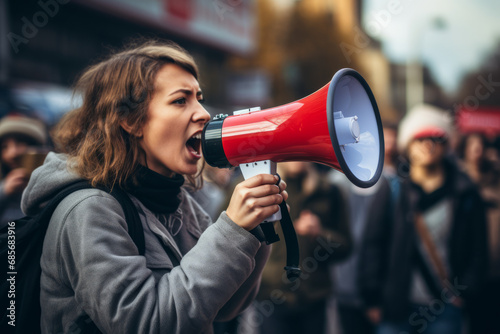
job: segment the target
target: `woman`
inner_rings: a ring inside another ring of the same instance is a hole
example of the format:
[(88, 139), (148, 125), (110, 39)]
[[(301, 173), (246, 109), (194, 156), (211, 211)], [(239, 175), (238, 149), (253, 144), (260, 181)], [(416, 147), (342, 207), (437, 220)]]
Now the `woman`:
[(226, 320), (235, 316), (249, 304), (257, 291), (262, 269), (269, 255), (269, 247), (260, 243), (249, 231), (278, 209), (278, 204), (288, 196), (276, 186), (277, 176), (260, 175), (242, 182), (236, 187), (229, 205), (216, 222), (208, 227), (210, 219), (182, 186), (186, 177), (192, 185), (199, 176), (201, 155), (200, 137), (204, 124), (209, 121), (209, 115), (202, 106), (203, 98), (198, 82), (198, 71), (193, 59), (181, 48), (173, 44), (148, 43), (117, 54), (87, 70), (79, 80), (78, 87), (83, 93), (83, 105), (66, 116), (54, 132), (55, 142), (64, 154), (50, 153), (44, 165), (33, 174), (23, 198), (23, 210), (28, 214), (36, 213), (44, 203), (67, 184), (77, 179), (88, 179), (94, 186), (121, 187), (127, 191), (138, 209), (143, 225), (146, 247), (144, 256), (140, 256), (127, 231), (121, 206), (106, 192), (95, 189), (77, 191), (63, 200), (52, 216), (45, 240), (41, 262), (42, 272), (41, 283), (42, 333), (74, 332), (93, 322), (99, 331), (107, 333), (210, 333), (213, 320)]

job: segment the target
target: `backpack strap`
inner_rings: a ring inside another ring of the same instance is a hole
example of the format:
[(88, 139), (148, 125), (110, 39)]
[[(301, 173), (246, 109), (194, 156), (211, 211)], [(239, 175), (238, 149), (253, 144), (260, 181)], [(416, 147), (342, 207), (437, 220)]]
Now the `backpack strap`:
[(143, 229), (141, 220), (137, 209), (135, 205), (127, 194), (122, 188), (114, 187), (110, 194), (120, 203), (124, 212), (128, 228), (128, 232), (138, 249), (140, 255), (145, 255), (145, 241)]
[(44, 226), (39, 226), (45, 231), (47, 228), (53, 213), (60, 202), (66, 197), (75, 191), (92, 188), (101, 190), (110, 193), (120, 204), (124, 212), (129, 234), (137, 247), (140, 255), (145, 255), (145, 242), (142, 224), (137, 208), (125, 191), (118, 187), (114, 187), (111, 193), (108, 188), (102, 187), (94, 188), (85, 180), (79, 180), (66, 187), (55, 196), (42, 211), (42, 217), (40, 220)]
[(79, 180), (67, 186), (53, 197), (47, 205), (41, 210), (39, 221), (41, 225), (37, 228), (42, 228), (44, 232), (43, 233), (45, 236), (45, 232), (48, 227), (51, 217), (57, 207), (64, 198), (75, 191), (83, 189), (91, 188), (90, 184), (87, 181)]

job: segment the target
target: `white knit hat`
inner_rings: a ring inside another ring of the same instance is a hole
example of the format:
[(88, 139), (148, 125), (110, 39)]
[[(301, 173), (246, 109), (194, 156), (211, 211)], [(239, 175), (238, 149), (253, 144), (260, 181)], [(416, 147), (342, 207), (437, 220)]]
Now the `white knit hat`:
[(22, 135), (31, 139), (40, 145), (46, 144), (48, 137), (45, 125), (39, 120), (26, 117), (22, 116), (6, 116), (0, 120), (0, 140), (7, 136), (12, 135)]
[(413, 107), (402, 120), (399, 126), (398, 137), (398, 147), (401, 152), (406, 150), (411, 140), (424, 137), (448, 137), (452, 134), (453, 128), (452, 116), (445, 111), (436, 107), (426, 104), (423, 104)]

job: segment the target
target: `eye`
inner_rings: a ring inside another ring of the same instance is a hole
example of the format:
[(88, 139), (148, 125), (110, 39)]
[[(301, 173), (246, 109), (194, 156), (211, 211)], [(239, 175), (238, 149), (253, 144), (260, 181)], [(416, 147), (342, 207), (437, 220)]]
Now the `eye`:
[(172, 102), (172, 104), (185, 104), (186, 102), (186, 98), (182, 97), (182, 98), (177, 99)]
[(204, 98), (200, 98), (199, 100), (198, 98), (198, 102), (201, 104), (204, 104), (205, 103), (205, 99)]

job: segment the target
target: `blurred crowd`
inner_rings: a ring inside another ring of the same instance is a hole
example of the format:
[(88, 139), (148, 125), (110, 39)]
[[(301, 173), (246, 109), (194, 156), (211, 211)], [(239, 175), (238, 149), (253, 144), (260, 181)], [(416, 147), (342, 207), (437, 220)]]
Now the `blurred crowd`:
[[(276, 223), (275, 228), (282, 241), (275, 243), (263, 275), (259, 294), (251, 307), (236, 319), (227, 323), (216, 324), (215, 333), (342, 333), (346, 334), (395, 333), (500, 333), (498, 322), (500, 315), (500, 163), (499, 138), (479, 133), (457, 133), (451, 115), (433, 106), (421, 105), (409, 111), (399, 124), (384, 122), (385, 162), (382, 176), (373, 187), (364, 189), (351, 184), (342, 173), (308, 162), (290, 162), (278, 164), (278, 172), (288, 185), (290, 214), (299, 240), (302, 274), (296, 282), (289, 282), (284, 274), (286, 248), (280, 225)], [(1, 166), (0, 201), (0, 223), (2, 227), (9, 221), (23, 216), (19, 203), (32, 171), (43, 162), (44, 157), (51, 148), (47, 125), (40, 120), (14, 111), (6, 114), (0, 121)], [(214, 220), (227, 205), (233, 186), (241, 176), (237, 170), (219, 169), (206, 166), (204, 170), (204, 187), (192, 194)]]
[[(260, 291), (252, 307), (232, 322), (217, 325), (217, 333), (342, 333), (347, 334), (458, 333), (500, 333), (500, 326), (497, 321), (500, 315), (500, 163), (499, 138), (478, 132), (461, 133), (455, 129), (453, 115), (434, 106), (423, 104), (409, 111), (399, 123), (384, 122), (385, 160), (382, 176), (374, 186), (366, 189), (355, 186), (341, 172), (308, 162), (290, 162), (278, 164), (278, 172), (288, 185), (290, 213), (299, 240), (302, 274), (296, 282), (289, 282), (284, 274), (286, 248), (280, 225), (276, 223), (275, 228), (282, 241), (275, 244), (263, 274)], [(218, 170), (207, 166), (205, 187), (200, 194), (210, 194), (214, 199), (199, 200), (212, 213), (215, 203), (222, 205), (214, 212), (222, 211), (227, 203), (221, 198), (230, 193), (232, 183), (241, 178), (238, 171)]]

